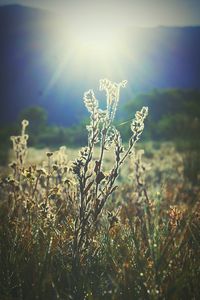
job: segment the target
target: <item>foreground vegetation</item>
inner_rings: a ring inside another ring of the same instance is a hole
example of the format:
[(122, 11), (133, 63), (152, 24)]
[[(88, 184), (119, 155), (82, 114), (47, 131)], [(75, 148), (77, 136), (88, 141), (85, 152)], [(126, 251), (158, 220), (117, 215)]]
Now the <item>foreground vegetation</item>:
[(0, 215), (0, 299), (13, 299), (131, 299), (198, 299), (200, 295), (200, 265), (199, 261), (200, 249), (200, 229), (199, 174), (197, 170), (194, 181), (192, 167), (187, 167), (186, 156), (178, 154), (172, 146), (164, 144), (162, 148), (154, 149), (146, 146), (146, 158), (143, 159), (143, 151), (135, 147), (143, 131), (148, 111), (147, 106), (138, 111), (131, 123), (130, 140), (125, 150), (123, 146), (120, 134), (113, 124), (119, 97), (120, 88), (125, 87), (126, 81), (117, 84), (102, 79), (99, 86), (107, 93), (107, 107), (105, 111), (101, 110), (92, 90), (84, 94), (84, 102), (90, 114), (90, 123), (87, 127), (88, 133), (88, 146), (81, 149), (78, 158), (74, 159), (68, 155), (65, 147), (61, 147), (58, 151), (46, 153), (45, 161), (30, 164), (26, 161), (28, 136), (25, 132), (29, 122), (23, 119), (21, 135), (12, 137), (15, 158), (10, 165), (10, 175), (1, 179), (0, 192), (1, 204)]

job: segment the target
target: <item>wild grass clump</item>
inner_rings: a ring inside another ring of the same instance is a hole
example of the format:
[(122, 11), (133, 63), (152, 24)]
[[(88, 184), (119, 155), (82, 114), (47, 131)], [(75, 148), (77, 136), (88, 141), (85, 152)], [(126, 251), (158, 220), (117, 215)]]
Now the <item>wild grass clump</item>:
[[(158, 192), (158, 185), (149, 187), (148, 166), (142, 161), (142, 152), (134, 149), (143, 131), (145, 119), (148, 113), (148, 108), (144, 107), (136, 113), (131, 123), (131, 134), (128, 146), (124, 149), (120, 133), (113, 124), (119, 99), (120, 89), (125, 87), (126, 81), (117, 84), (103, 78), (100, 82), (100, 90), (106, 91), (107, 105), (105, 110), (101, 110), (92, 89), (84, 94), (84, 102), (90, 114), (90, 123), (87, 127), (88, 133), (88, 145), (81, 149), (77, 160), (69, 161), (66, 147), (61, 147), (57, 152), (46, 152), (46, 159), (43, 165), (26, 165), (28, 135), (25, 131), (29, 121), (23, 120), (21, 135), (12, 138), (15, 160), (10, 165), (10, 175), (1, 179), (0, 190), (1, 204), (0, 217), (0, 299), (96, 299), (197, 299), (199, 294), (200, 266), (199, 262), (200, 248), (200, 206), (198, 198), (187, 206), (181, 200), (177, 203), (162, 186)], [(130, 167), (130, 182), (121, 184), (118, 179), (122, 167), (127, 159)], [(109, 168), (105, 162), (106, 152), (113, 152), (113, 164)], [(98, 147), (98, 155), (94, 157), (94, 151)]]

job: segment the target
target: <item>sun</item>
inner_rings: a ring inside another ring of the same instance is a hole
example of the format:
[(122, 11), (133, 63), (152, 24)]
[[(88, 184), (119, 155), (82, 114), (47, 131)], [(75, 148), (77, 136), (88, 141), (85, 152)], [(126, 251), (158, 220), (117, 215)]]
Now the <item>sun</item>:
[[(112, 22), (104, 24), (103, 20), (99, 19), (90, 21), (80, 19), (82, 20), (71, 23), (64, 21), (54, 22), (52, 34), (49, 37), (49, 43), (55, 56), (59, 58), (59, 61), (56, 73), (61, 72), (67, 68), (71, 70), (71, 75), (78, 76), (79, 74), (84, 72), (84, 76), (91, 77), (98, 74), (98, 79), (100, 75), (104, 77), (107, 76), (112, 76), (114, 73), (116, 79), (116, 69), (120, 69), (122, 60), (127, 51), (126, 44), (124, 37), (120, 29), (115, 26)], [(118, 78), (124, 78), (124, 74)]]
[(71, 41), (73, 45), (78, 48), (81, 56), (81, 51), (85, 56), (85, 52), (87, 52), (89, 57), (104, 58), (110, 58), (118, 51), (121, 46), (119, 42), (119, 36), (116, 30), (102, 26), (98, 25), (100, 26), (94, 24), (94, 26), (83, 26), (71, 28)]
[(123, 45), (120, 38), (120, 33), (115, 28), (111, 27), (107, 27), (96, 23), (90, 24), (76, 24), (76, 26), (70, 26), (68, 29), (68, 36), (63, 31), (61, 34), (63, 42), (63, 51), (66, 53), (70, 45), (74, 52), (76, 58), (79, 62), (81, 68), (85, 63), (91, 62), (92, 63), (97, 62), (102, 64), (110, 62), (118, 56), (118, 58), (123, 49)]

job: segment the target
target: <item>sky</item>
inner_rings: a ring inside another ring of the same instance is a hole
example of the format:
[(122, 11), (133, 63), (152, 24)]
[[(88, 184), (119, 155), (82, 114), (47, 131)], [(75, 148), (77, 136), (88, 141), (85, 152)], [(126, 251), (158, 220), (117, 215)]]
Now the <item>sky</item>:
[(60, 12), (65, 13), (72, 22), (82, 19), (89, 19), (93, 20), (100, 19), (105, 23), (109, 23), (111, 17), (112, 17), (112, 23), (115, 15), (116, 16), (115, 21), (116, 25), (133, 26), (177, 26), (200, 25), (200, 0), (136, 0), (138, 1), (130, 0), (103, 0), (97, 1), (93, 0), (0, 0), (0, 5), (11, 4), (18, 4), (53, 10)]

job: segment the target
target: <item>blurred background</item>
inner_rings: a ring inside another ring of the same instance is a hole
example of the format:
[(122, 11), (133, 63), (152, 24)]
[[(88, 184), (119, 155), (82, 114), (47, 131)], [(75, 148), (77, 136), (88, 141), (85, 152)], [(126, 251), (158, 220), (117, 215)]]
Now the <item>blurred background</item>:
[(91, 88), (95, 91), (101, 107), (105, 107), (106, 98), (104, 94), (98, 92), (99, 80), (105, 77), (116, 82), (128, 79), (128, 88), (122, 90), (115, 126), (120, 130), (125, 143), (130, 135), (129, 129), (134, 113), (144, 105), (149, 107), (149, 114), (142, 140), (147, 143), (153, 141), (156, 148), (162, 143), (168, 141), (173, 142), (177, 150), (186, 154), (193, 160), (189, 163), (191, 168), (190, 173), (198, 172), (200, 165), (199, 151), (200, 111), (200, 1), (193, 1), (129, 1), (19, 1), (0, 0), (0, 166), (7, 163), (9, 150), (11, 146), (9, 136), (20, 133), (20, 120), (28, 119), (30, 123), (28, 130), (29, 137), (29, 146), (40, 149), (46, 147), (53, 149), (63, 145), (73, 148), (82, 146), (87, 143), (87, 132), (85, 126), (88, 122), (88, 113), (82, 100), (84, 92)]

